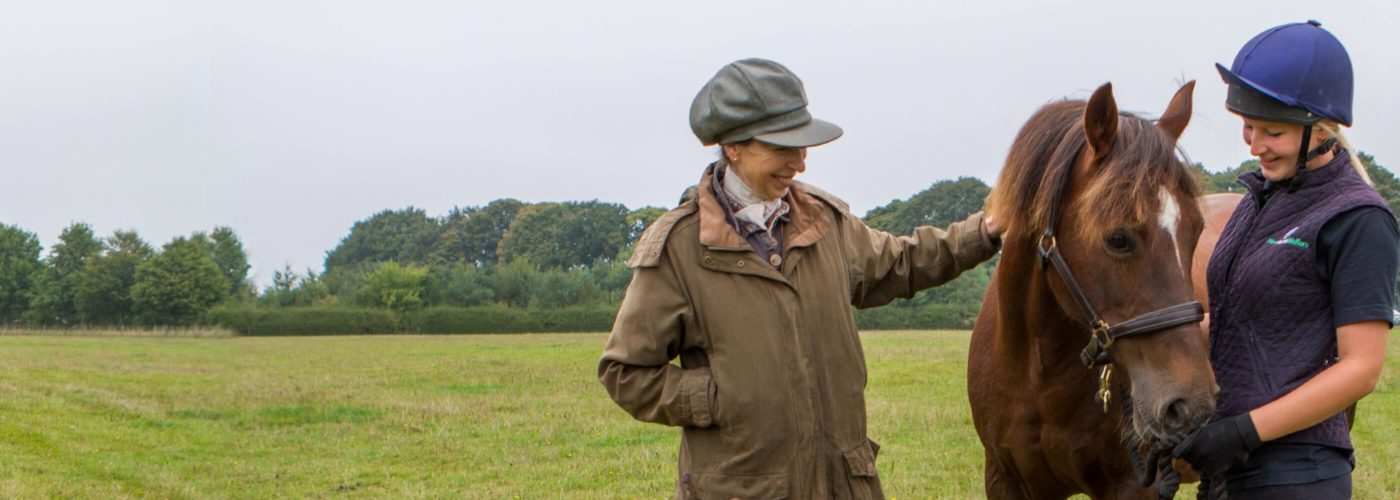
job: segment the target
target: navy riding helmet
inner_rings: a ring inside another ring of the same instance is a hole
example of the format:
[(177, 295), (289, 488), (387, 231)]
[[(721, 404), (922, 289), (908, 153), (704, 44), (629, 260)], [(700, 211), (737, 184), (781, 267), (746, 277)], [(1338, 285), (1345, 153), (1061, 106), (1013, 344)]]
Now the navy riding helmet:
[(1249, 118), (1298, 124), (1303, 126), (1302, 143), (1297, 168), (1291, 186), (1296, 187), (1306, 169), (1307, 162), (1335, 147), (1337, 138), (1330, 138), (1317, 148), (1309, 151), (1312, 126), (1326, 118), (1350, 127), (1352, 120), (1353, 72), (1349, 56), (1339, 40), (1314, 20), (1302, 23), (1287, 24), (1268, 29), (1257, 35), (1243, 46), (1228, 69), (1217, 62), (1217, 68), (1228, 87), (1226, 105), (1231, 111)]
[(1288, 24), (1268, 29), (1256, 36), (1243, 46), (1228, 69), (1220, 64), (1216, 65), (1224, 81), (1230, 86), (1227, 98), (1227, 107), (1236, 113), (1261, 119), (1311, 125), (1325, 118), (1350, 127), (1352, 120), (1353, 72), (1350, 58), (1339, 40), (1314, 20), (1303, 23)]

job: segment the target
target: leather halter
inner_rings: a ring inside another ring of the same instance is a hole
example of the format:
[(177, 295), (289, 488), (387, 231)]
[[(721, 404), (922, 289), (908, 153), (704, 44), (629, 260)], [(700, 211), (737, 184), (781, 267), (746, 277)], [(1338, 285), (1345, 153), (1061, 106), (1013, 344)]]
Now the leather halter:
[(1107, 408), (1108, 398), (1107, 385), (1111, 364), (1108, 350), (1117, 339), (1151, 333), (1201, 321), (1204, 317), (1203, 307), (1198, 301), (1192, 301), (1149, 312), (1116, 325), (1109, 325), (1096, 311), (1074, 278), (1069, 266), (1063, 259), (1055, 238), (1062, 198), (1069, 185), (1071, 168), (1066, 168), (1060, 174), (1059, 182), (1050, 207), (1045, 231), (1038, 244), (1040, 257), (1051, 262), (1089, 322), (1091, 333), (1090, 341), (1081, 353), (1081, 361), (1089, 368), (1104, 366), (1101, 382), (1100, 397)]

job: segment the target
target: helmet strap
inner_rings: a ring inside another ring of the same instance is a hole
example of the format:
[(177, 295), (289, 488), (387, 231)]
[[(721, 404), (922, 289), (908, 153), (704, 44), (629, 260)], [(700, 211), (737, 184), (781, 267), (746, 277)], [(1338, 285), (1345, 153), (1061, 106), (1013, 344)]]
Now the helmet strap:
[(1287, 180), (1285, 184), (1288, 191), (1292, 192), (1299, 188), (1305, 173), (1307, 164), (1310, 159), (1310, 152), (1308, 149), (1311, 139), (1312, 125), (1302, 125), (1301, 145), (1299, 149), (1300, 153), (1298, 156), (1294, 176)]
[(1309, 162), (1335, 148), (1338, 141), (1334, 136), (1326, 140), (1316, 148), (1309, 150), (1307, 148), (1310, 143), (1313, 127), (1309, 125), (1303, 125), (1302, 138), (1300, 152), (1305, 151), (1307, 152), (1298, 156), (1296, 172), (1294, 176), (1284, 183), (1289, 191), (1293, 191), (1300, 187)]
[(1326, 140), (1316, 148), (1308, 152), (1307, 157), (1307, 161), (1310, 162), (1314, 159), (1334, 149), (1338, 142), (1338, 140), (1334, 137)]

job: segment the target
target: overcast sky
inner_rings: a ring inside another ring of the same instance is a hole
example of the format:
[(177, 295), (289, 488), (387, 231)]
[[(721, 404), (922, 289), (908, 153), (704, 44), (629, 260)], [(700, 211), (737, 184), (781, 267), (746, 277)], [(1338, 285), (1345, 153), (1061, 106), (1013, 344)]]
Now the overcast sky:
[(260, 285), (284, 264), (316, 270), (353, 223), (381, 210), (415, 206), (435, 215), (508, 197), (530, 202), (598, 199), (628, 206), (671, 205), (714, 155), (690, 133), (686, 115), (695, 92), (725, 63), (745, 57), (767, 57), (787, 65), (805, 81), (813, 115), (843, 126), (844, 138), (811, 151), (803, 179), (847, 199), (858, 214), (927, 188), (933, 181), (971, 175), (993, 183), (1014, 133), (1036, 108), (1058, 98), (1086, 98), (1099, 84), (1112, 81), (1120, 109), (1157, 115), (1184, 80), (1197, 79), (1195, 115), (1181, 143), (1190, 157), (1216, 171), (1249, 159), (1213, 63), (1229, 63), (1240, 46), (1260, 30), (1285, 22), (1318, 19), (1347, 45), (1357, 72), (1355, 128), (1346, 132), (1356, 147), (1393, 169), (1399, 165), (1400, 2), (1195, 2), (886, 2), (804, 1), (799, 2), (357, 1), (0, 1), (0, 221), (36, 233), (47, 249), (70, 222), (87, 222), (103, 237), (116, 229), (135, 229), (156, 247), (175, 236), (227, 224), (242, 237)]

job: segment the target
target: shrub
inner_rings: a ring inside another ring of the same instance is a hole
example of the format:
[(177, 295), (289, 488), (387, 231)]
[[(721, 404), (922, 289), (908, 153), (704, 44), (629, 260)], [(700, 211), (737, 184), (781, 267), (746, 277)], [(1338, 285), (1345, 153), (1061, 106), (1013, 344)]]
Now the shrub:
[(209, 324), (230, 328), (241, 335), (258, 336), (312, 335), (376, 334), (394, 333), (402, 331), (398, 322), (390, 311), (383, 309), (337, 307), (307, 307), (269, 308), (220, 306), (209, 311)]

